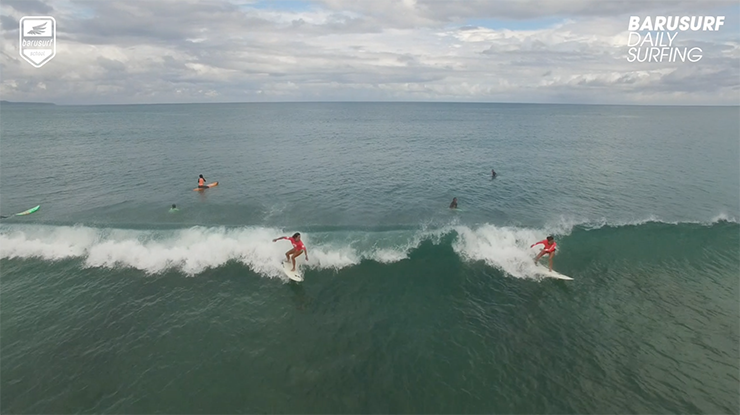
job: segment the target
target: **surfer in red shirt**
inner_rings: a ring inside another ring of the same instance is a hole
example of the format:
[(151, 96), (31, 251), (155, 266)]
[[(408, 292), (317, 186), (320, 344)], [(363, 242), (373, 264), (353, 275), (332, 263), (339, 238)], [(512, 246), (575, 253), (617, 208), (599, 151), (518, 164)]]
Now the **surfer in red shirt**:
[(296, 233), (291, 237), (282, 237), (274, 239), (273, 242), (284, 239), (288, 240), (292, 243), (293, 247), (290, 251), (286, 252), (286, 262), (292, 261), (293, 266), (292, 271), (295, 271), (296, 264), (295, 260), (301, 253), (305, 254), (306, 261), (308, 261), (307, 250), (301, 239), (300, 233)]
[(553, 236), (549, 236), (544, 240), (543, 240), (531, 245), (531, 248), (537, 245), (542, 244), (544, 247), (540, 253), (535, 257), (534, 261), (536, 265), (538, 261), (543, 255), (547, 254), (549, 258), (549, 270), (552, 271), (553, 261), (553, 257), (555, 253), (556, 247), (556, 243), (554, 240)]

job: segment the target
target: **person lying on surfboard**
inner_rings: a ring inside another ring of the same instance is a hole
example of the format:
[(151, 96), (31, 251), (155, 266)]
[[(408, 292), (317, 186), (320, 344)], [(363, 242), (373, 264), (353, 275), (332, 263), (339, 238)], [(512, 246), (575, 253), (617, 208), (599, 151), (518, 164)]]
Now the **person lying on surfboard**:
[(304, 253), (306, 261), (308, 262), (307, 249), (301, 240), (301, 236), (300, 233), (296, 233), (291, 237), (282, 237), (274, 239), (273, 242), (285, 239), (289, 240), (292, 244), (293, 248), (285, 254), (286, 258), (286, 262), (292, 261), (293, 267), (291, 271), (295, 271), (296, 264), (295, 259), (302, 253)]
[(449, 207), (451, 209), (457, 209), (458, 205), (457, 203), (457, 199), (455, 198), (454, 197)]
[(530, 248), (531, 248), (537, 245), (542, 244), (544, 247), (540, 253), (535, 257), (534, 261), (536, 265), (538, 261), (542, 256), (547, 254), (549, 259), (549, 271), (552, 271), (553, 261), (553, 256), (554, 256), (557, 244), (554, 240), (553, 236), (549, 236), (544, 240), (543, 240), (531, 245)]
[(199, 175), (198, 184), (198, 188), (208, 188), (208, 186), (206, 186), (206, 181), (203, 176), (202, 174)]

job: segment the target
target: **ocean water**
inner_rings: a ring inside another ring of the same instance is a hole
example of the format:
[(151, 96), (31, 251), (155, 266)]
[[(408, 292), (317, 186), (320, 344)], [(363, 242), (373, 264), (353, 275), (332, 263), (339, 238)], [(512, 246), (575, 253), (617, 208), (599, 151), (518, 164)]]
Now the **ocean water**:
[[(39, 212), (0, 220), (0, 413), (739, 413), (740, 130), (738, 107), (648, 107), (553, 105), (384, 103), (245, 104), (94, 106), (1, 106), (0, 111), (0, 214), (10, 215), (40, 204)], [(302, 284), (289, 282), (281, 270), (281, 257), (291, 244), (271, 239), (301, 231), (309, 253)], [(537, 277), (530, 245), (551, 233), (559, 244), (553, 269), (575, 279), (567, 282)], [(220, 186), (194, 193), (199, 173)], [(447, 208), (457, 196), (460, 210)]]

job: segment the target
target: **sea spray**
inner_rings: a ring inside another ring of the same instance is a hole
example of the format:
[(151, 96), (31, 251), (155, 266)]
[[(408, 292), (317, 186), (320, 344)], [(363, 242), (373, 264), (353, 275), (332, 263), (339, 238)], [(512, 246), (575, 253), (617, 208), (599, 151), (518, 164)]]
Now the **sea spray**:
[[(220, 267), (230, 262), (237, 262), (265, 277), (283, 277), (280, 261), (290, 246), (279, 242), (273, 243), (272, 239), (288, 232), (279, 228), (251, 227), (232, 228), (220, 227), (198, 227), (174, 230), (139, 230), (89, 227), (85, 226), (17, 225), (2, 225), (0, 229), (0, 260), (36, 258), (47, 261), (79, 259), (84, 268), (131, 268), (140, 270), (147, 274), (156, 274), (171, 270), (177, 270), (189, 276), (195, 276), (208, 269)], [(561, 218), (552, 225), (540, 229), (486, 224), (475, 226), (456, 225), (432, 229), (412, 229), (377, 231), (354, 231), (304, 232), (304, 239), (308, 248), (310, 261), (305, 264), (308, 269), (337, 271), (368, 261), (391, 264), (406, 260), (424, 243), (439, 244), (451, 241), (451, 248), (461, 260), (469, 262), (481, 261), (514, 277), (529, 278), (535, 275), (533, 257), (537, 251), (529, 246), (552, 233), (558, 242), (558, 254), (569, 250), (569, 238), (574, 229), (593, 231), (647, 226), (651, 224), (674, 227), (683, 226), (713, 227), (723, 224), (736, 225), (737, 221), (724, 215), (719, 215), (710, 223), (666, 223), (652, 217), (639, 221), (610, 224), (605, 221), (591, 221), (580, 223)]]

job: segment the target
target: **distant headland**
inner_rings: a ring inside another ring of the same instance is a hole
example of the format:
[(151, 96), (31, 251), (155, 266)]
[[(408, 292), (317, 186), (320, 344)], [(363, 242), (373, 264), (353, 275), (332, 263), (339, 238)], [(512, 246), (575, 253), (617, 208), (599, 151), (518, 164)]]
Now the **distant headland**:
[(43, 105), (50, 106), (57, 105), (53, 103), (41, 102), (17, 102), (2, 100), (0, 100), (0, 105)]

